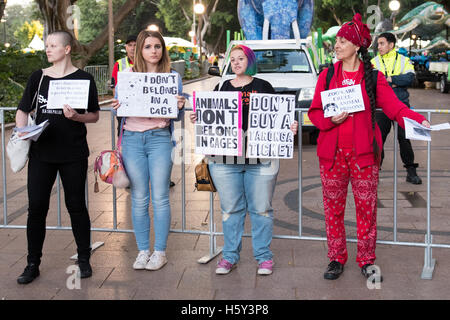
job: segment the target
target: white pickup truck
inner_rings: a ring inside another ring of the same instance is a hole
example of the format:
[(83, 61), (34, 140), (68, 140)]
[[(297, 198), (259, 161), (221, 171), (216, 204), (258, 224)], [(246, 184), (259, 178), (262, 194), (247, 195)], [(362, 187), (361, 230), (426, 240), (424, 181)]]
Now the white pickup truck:
[[(255, 52), (257, 63), (257, 72), (255, 76), (271, 83), (277, 93), (282, 94), (291, 94), (296, 95), (297, 102), (296, 108), (309, 108), (314, 95), (315, 88), (318, 77), (318, 71), (315, 66), (308, 50), (308, 42), (305, 40), (285, 39), (287, 40), (254, 40), (232, 41), (228, 47), (225, 57), (221, 72), (219, 67), (210, 67), (208, 74), (216, 76), (221, 76), (220, 86), (226, 80), (234, 78), (234, 74), (231, 69), (230, 60), (230, 51), (233, 46), (237, 44), (242, 44), (250, 48)], [(303, 131), (310, 132), (310, 139), (311, 143), (315, 144), (317, 133), (317, 129), (310, 123), (306, 113), (303, 113)]]
[(440, 82), (440, 91), (443, 93), (447, 93), (449, 92), (450, 82), (450, 62), (446, 61), (442, 61), (444, 62), (430, 62), (429, 69), (430, 72), (438, 77)]

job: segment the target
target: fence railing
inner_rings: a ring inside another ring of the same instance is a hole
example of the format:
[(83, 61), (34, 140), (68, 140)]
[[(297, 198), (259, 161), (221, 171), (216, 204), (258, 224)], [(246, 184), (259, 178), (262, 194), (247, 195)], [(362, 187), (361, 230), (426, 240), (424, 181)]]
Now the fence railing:
[(111, 75), (109, 75), (109, 69), (108, 65), (95, 65), (91, 66), (86, 66), (83, 70), (89, 73), (93, 76), (96, 83), (97, 89), (99, 95), (104, 95), (108, 94), (109, 88), (108, 84), (111, 77)]
[[(421, 279), (432, 279), (435, 264), (435, 260), (432, 256), (432, 248), (450, 248), (450, 244), (434, 243), (431, 231), (431, 141), (427, 143), (427, 172), (426, 176), (427, 186), (427, 221), (426, 234), (423, 242), (407, 242), (398, 240), (397, 215), (398, 204), (397, 167), (398, 142), (397, 137), (397, 123), (394, 127), (394, 173), (393, 178), (394, 182), (393, 197), (393, 240), (378, 240), (377, 244), (420, 247), (425, 248), (424, 263)], [(216, 231), (214, 220), (214, 195), (210, 192), (209, 203), (209, 231), (195, 230), (186, 229), (186, 186), (185, 161), (186, 157), (185, 122), (184, 117), (181, 121), (181, 135), (180, 139), (182, 160), (180, 165), (181, 173), (181, 228), (169, 230), (174, 233), (205, 235), (209, 236), (209, 253), (197, 261), (201, 263), (207, 263), (219, 254), (222, 249), (216, 246), (216, 236), (223, 236), (222, 232)], [(26, 228), (26, 225), (8, 225), (6, 164), (5, 153), (5, 126), (3, 114), (8, 110), (15, 110), (15, 108), (0, 108), (2, 159), (3, 208), (3, 224), (0, 224), (0, 228)], [(298, 179), (298, 235), (273, 235), (273, 239), (284, 239), (326, 241), (326, 237), (320, 237), (304, 236), (303, 231), (303, 194), (302, 179)], [(91, 228), (92, 231), (133, 233), (131, 229), (119, 229), (117, 222), (117, 199), (116, 188), (112, 187), (113, 228)], [(111, 102), (103, 100), (101, 112), (110, 112), (111, 118), (111, 147), (115, 149), (115, 139), (116, 129), (115, 116), (110, 107), (103, 107)], [(61, 218), (60, 185), (58, 176), (57, 182), (58, 212), (57, 226), (46, 226), (50, 230), (70, 230), (70, 227), (61, 226)], [(303, 176), (302, 168), (303, 154), (301, 134), (298, 140), (298, 178)], [(431, 123), (431, 114), (449, 113), (450, 110), (423, 110), (415, 109), (416, 112), (427, 114), (427, 118)], [(298, 119), (303, 119), (308, 109), (296, 109)], [(299, 132), (302, 132), (304, 121), (299, 122)], [(347, 242), (357, 242), (356, 238), (348, 238)], [(92, 246), (94, 250), (103, 243), (97, 243)], [(87, 195), (87, 183), (86, 186), (86, 201), (89, 202)], [(244, 237), (251, 237), (250, 234), (245, 233)]]

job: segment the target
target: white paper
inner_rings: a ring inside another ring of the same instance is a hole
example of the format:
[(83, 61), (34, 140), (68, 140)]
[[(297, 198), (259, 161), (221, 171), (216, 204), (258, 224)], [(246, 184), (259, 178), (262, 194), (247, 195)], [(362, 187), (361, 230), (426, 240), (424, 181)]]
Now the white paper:
[(277, 159), (289, 159), (293, 158), (294, 148), (294, 135), (290, 128), (295, 119), (295, 95), (257, 94), (259, 93), (250, 94), (249, 121), (247, 135), (247, 158), (254, 158)]
[(213, 155), (234, 156), (242, 156), (242, 101), (241, 99), (242, 93), (237, 91), (229, 92), (198, 92), (194, 91), (193, 96), (193, 109), (197, 116), (197, 119), (194, 126), (195, 134), (195, 154)]
[(118, 72), (118, 83), (116, 87), (117, 95), (120, 105), (117, 111), (117, 116), (134, 117), (171, 118), (177, 118), (178, 114), (177, 100), (175, 96), (181, 95), (178, 91), (178, 74), (174, 73), (150, 73), (128, 72)]
[(431, 141), (431, 131), (435, 131), (446, 130), (450, 129), (450, 123), (444, 123), (440, 124), (432, 125), (428, 128), (422, 125), (415, 121), (405, 117), (403, 117), (405, 125), (405, 137), (408, 139), (414, 140)]
[(25, 135), (18, 138), (22, 140), (29, 139), (33, 141), (37, 141), (41, 134), (44, 130), (49, 124), (48, 120), (44, 121), (38, 125), (22, 127), (23, 128), (15, 128), (14, 130), (17, 132), (29, 132)]
[(69, 105), (72, 109), (88, 109), (88, 104), (89, 92), (90, 80), (51, 80), (49, 86), (47, 109), (62, 109), (65, 104)]
[(330, 117), (341, 114), (342, 112), (346, 112), (351, 113), (360, 111), (365, 110), (365, 108), (360, 84), (357, 85), (323, 91), (321, 93), (322, 104), (325, 118)]

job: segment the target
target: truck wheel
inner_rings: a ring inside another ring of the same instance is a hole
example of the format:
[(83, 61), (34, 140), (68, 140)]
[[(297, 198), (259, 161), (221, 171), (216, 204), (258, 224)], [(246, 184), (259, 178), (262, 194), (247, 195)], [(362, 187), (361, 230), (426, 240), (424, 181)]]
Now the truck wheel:
[(445, 74), (444, 73), (441, 77), (440, 85), (440, 89), (441, 93), (448, 93), (449, 91), (450, 84), (447, 81), (447, 75)]

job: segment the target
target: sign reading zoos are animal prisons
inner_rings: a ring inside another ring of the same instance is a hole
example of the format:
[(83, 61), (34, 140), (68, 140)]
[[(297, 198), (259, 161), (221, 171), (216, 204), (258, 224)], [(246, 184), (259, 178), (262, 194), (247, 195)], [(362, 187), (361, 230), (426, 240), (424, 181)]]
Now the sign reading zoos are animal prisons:
[(242, 107), (241, 92), (193, 92), (193, 109), (197, 117), (195, 124), (195, 153), (209, 155), (238, 156), (242, 156)]
[(128, 72), (118, 72), (118, 83), (116, 88), (120, 105), (117, 111), (117, 116), (134, 117), (171, 118), (177, 118), (178, 114), (177, 101), (176, 96), (179, 95), (178, 88), (178, 74), (174, 73), (150, 73)]
[(324, 117), (330, 117), (346, 112), (350, 113), (364, 110), (365, 108), (362, 95), (361, 86), (360, 84), (357, 85), (323, 91), (321, 93), (322, 104), (324, 112)]
[(51, 80), (49, 84), (49, 88), (47, 105), (46, 109), (63, 109), (65, 104), (69, 105), (72, 109), (87, 109), (88, 105), (89, 92), (90, 80)]
[(261, 94), (257, 93), (250, 96), (250, 100), (249, 121), (247, 135), (247, 158), (265, 158), (269, 159), (282, 158), (293, 158), (294, 142), (294, 137), (293, 132), (289, 129), (295, 118), (295, 95), (289, 95)]

